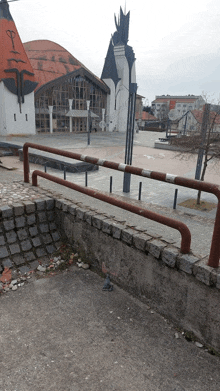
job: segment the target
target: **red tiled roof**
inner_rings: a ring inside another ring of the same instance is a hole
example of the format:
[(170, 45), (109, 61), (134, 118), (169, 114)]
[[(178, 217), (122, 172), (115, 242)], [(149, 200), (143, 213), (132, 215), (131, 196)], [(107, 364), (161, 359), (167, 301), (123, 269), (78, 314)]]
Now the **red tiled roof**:
[(83, 66), (74, 56), (61, 46), (54, 42), (47, 40), (37, 40), (23, 43), (28, 57), (33, 67), (38, 83), (37, 89), (43, 85), (59, 77), (74, 71), (82, 67)]
[[(196, 120), (201, 124), (202, 124), (204, 110), (192, 110), (191, 112)], [(213, 111), (211, 111), (210, 114), (210, 121), (212, 124), (213, 120), (215, 124), (220, 124), (220, 115)]]
[(160, 98), (156, 99), (151, 103), (166, 103), (170, 101), (171, 100), (176, 102), (177, 103), (192, 103), (196, 101), (198, 99), (196, 98), (181, 98), (183, 99), (179, 98), (176, 99), (168, 97), (166, 98)]
[[(156, 120), (157, 122), (157, 118), (149, 113), (150, 112), (142, 111), (142, 115), (141, 118), (143, 121), (152, 120), (150, 121)], [(136, 120), (140, 119), (140, 117), (139, 113), (136, 113)]]
[[(34, 73), (33, 69), (24, 48), (14, 22), (12, 19), (10, 20), (4, 18), (0, 18), (0, 80), (7, 78), (14, 78), (15, 73), (11, 72), (9, 73), (4, 71), (11, 69), (16, 69), (20, 72), (24, 70), (29, 72)], [(23, 74), (24, 80), (29, 80), (35, 83), (35, 77), (25, 73)]]

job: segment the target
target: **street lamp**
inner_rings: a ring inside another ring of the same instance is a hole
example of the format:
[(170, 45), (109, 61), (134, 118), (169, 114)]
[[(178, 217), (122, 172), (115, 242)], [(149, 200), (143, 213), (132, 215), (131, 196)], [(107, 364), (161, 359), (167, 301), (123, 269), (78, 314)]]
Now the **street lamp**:
[(87, 137), (88, 135), (87, 141), (87, 145), (90, 145), (90, 132), (89, 121), (90, 117), (89, 119), (90, 113), (90, 101), (88, 100), (86, 101), (87, 107)]

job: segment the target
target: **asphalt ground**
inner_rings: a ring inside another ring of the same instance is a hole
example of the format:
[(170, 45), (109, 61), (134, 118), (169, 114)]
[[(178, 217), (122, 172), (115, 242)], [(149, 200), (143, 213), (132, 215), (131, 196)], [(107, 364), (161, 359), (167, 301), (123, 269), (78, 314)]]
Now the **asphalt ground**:
[(193, 342), (187, 342), (183, 334), (152, 309), (116, 286), (111, 293), (102, 290), (104, 279), (88, 270), (84, 271), (73, 266), (69, 270), (55, 276), (46, 278), (33, 276), (23, 287), (0, 296), (0, 353), (1, 370), (0, 391), (132, 391), (218, 391), (220, 382), (219, 357), (210, 355), (204, 347), (200, 348)]

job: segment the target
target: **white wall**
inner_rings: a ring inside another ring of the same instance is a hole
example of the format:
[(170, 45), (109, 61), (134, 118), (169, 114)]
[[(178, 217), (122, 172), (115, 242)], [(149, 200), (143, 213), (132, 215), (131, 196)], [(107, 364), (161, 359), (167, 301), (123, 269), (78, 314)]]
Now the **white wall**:
[[(18, 103), (18, 99), (17, 95), (13, 94), (5, 87), (3, 82), (0, 82), (0, 108), (1, 112), (0, 125), (0, 135), (15, 134), (35, 134), (35, 119), (34, 96), (34, 92), (25, 96), (24, 98), (25, 102), (21, 106), (21, 111)], [(27, 119), (25, 118), (27, 114)]]

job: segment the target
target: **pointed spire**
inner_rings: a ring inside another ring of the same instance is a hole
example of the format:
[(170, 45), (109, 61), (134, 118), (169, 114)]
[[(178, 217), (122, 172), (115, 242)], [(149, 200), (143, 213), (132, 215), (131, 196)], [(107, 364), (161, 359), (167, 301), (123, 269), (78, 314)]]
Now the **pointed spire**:
[(9, 6), (7, 0), (1, 0), (0, 3), (0, 19), (3, 19), (12, 20), (12, 17), (9, 10)]

